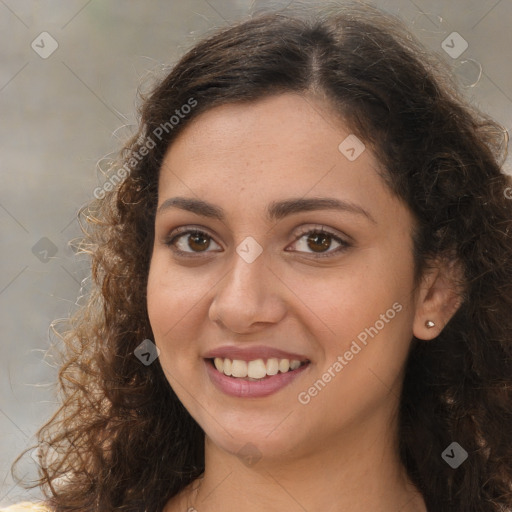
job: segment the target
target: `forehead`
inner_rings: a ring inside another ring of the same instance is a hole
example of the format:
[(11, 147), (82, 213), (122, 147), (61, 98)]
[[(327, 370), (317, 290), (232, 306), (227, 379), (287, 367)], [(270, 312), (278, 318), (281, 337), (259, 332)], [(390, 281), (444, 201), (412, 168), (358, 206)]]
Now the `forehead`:
[[(162, 165), (159, 186), (159, 205), (171, 194), (192, 195), (219, 200), (227, 198), (243, 207), (288, 196), (297, 197), (327, 195), (354, 202), (364, 203), (373, 209), (387, 209), (393, 197), (377, 171), (379, 163), (371, 151), (363, 146), (354, 146), (357, 140), (346, 125), (330, 113), (328, 104), (320, 100), (293, 93), (285, 93), (253, 102), (229, 104), (213, 108), (200, 115), (184, 128), (168, 149)], [(352, 145), (360, 155), (351, 161), (343, 151), (347, 144)]]

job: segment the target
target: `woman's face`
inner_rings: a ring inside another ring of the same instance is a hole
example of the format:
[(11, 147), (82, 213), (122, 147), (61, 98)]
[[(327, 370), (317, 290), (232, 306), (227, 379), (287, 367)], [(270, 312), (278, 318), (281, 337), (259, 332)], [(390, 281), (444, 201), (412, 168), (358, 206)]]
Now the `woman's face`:
[[(347, 127), (329, 115), (329, 107), (320, 100), (289, 93), (252, 103), (221, 106), (200, 115), (178, 137), (167, 152), (161, 171), (154, 246), (148, 281), (148, 311), (162, 367), (175, 393), (218, 449), (243, 455), (247, 452), (268, 459), (301, 456), (355, 439), (385, 437), (392, 430), (402, 377), (402, 371), (410, 343), (417, 295), (413, 290), (412, 217), (407, 207), (390, 192), (376, 170), (378, 163), (371, 151), (358, 145)], [(305, 364), (288, 372), (287, 359)], [(210, 362), (215, 354), (221, 373)], [(249, 381), (244, 372), (260, 380)]]

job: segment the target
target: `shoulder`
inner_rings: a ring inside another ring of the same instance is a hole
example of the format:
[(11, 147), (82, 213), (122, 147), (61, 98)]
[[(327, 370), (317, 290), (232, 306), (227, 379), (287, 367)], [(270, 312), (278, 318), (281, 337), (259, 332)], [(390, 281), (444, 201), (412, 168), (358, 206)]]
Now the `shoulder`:
[(0, 508), (0, 512), (51, 512), (49, 508), (39, 503), (24, 502), (12, 505), (5, 508)]

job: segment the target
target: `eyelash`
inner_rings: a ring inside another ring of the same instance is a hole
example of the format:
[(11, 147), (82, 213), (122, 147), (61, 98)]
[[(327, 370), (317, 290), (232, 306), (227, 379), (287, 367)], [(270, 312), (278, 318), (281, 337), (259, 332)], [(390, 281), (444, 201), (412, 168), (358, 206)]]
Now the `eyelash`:
[[(322, 228), (316, 228), (312, 229), (306, 229), (300, 233), (293, 243), (297, 242), (306, 235), (319, 234), (328, 236), (341, 245), (334, 250), (321, 253), (315, 253), (313, 252), (305, 254), (312, 254), (316, 258), (330, 257), (336, 254), (338, 254), (351, 247), (350, 243), (342, 239), (333, 233)], [(212, 239), (214, 238), (203, 230), (197, 229), (178, 228), (165, 239), (164, 243), (171, 248), (178, 239), (186, 235), (200, 235)], [(192, 258), (200, 257), (201, 253), (214, 252), (212, 251), (201, 251), (197, 252), (193, 251), (183, 251), (175, 247), (171, 249), (177, 256)]]

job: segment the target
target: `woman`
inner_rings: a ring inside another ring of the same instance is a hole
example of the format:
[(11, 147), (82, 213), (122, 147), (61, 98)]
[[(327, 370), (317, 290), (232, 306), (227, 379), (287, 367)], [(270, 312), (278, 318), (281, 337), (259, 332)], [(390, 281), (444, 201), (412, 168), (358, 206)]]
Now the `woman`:
[(90, 224), (81, 248), (92, 255), (93, 291), (63, 337), (70, 349), (60, 372), (64, 405), (39, 433), (41, 486), (47, 493), (46, 510), (112, 511), (333, 510), (400, 512), (492, 512), (512, 510), (511, 384), (512, 368), (512, 256), (510, 178), (501, 172), (506, 145), (501, 127), (463, 102), (440, 64), (412, 39), (399, 22), (370, 7), (333, 5), (258, 15), (210, 35), (189, 51), (143, 102), (139, 132), (125, 147), (106, 184), (96, 190), (86, 215)]

